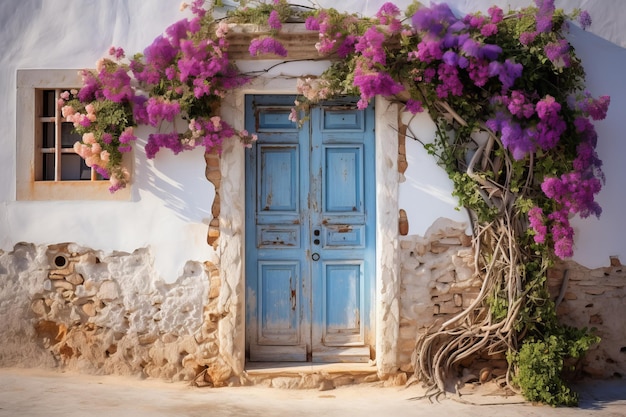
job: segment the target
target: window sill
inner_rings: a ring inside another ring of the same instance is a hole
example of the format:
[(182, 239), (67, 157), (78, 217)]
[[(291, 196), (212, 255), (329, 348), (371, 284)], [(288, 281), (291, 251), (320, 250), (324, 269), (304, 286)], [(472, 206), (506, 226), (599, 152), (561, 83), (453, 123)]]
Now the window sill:
[(48, 181), (37, 181), (22, 185), (18, 184), (16, 197), (18, 201), (65, 201), (72, 200), (76, 201), (80, 200), (113, 201), (129, 201), (131, 196), (130, 186), (119, 190), (112, 194), (109, 191), (110, 183), (107, 179), (103, 181), (64, 181), (60, 182)]

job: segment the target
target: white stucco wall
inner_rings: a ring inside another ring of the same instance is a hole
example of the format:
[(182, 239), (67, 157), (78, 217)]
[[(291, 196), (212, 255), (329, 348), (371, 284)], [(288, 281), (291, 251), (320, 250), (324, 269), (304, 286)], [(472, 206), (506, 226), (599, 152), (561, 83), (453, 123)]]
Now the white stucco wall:
[[(162, 0), (145, 2), (126, 0), (78, 0), (69, 4), (62, 0), (0, 1), (0, 96), (3, 101), (0, 107), (0, 142), (4, 151), (0, 153), (0, 249), (10, 250), (16, 242), (48, 243), (73, 242), (102, 251), (130, 251), (149, 246), (155, 259), (155, 267), (165, 281), (172, 282), (180, 275), (187, 260), (214, 260), (216, 253), (205, 243), (214, 191), (213, 187), (204, 177), (205, 164), (201, 150), (175, 156), (165, 149), (152, 161), (147, 161), (142, 149), (148, 134), (141, 135), (135, 154), (132, 199), (127, 202), (15, 202), (16, 70), (31, 68), (90, 68), (112, 45), (123, 47), (129, 56), (141, 51), (170, 24), (188, 15), (179, 11), (180, 0)], [(625, 108), (626, 86), (622, 74), (626, 58), (626, 50), (600, 37), (573, 28), (572, 40), (586, 67), (590, 92), (595, 95), (611, 94), (612, 102), (607, 120), (597, 123), (600, 141), (599, 152), (605, 163), (607, 183), (599, 198), (604, 210), (601, 220), (591, 219), (575, 223), (578, 235), (575, 260), (591, 267), (607, 264), (609, 254), (626, 259), (626, 247), (622, 241), (626, 228), (621, 209), (626, 199), (621, 183), (625, 173), (619, 157), (626, 153), (626, 144), (621, 138), (621, 116)], [(440, 216), (461, 220), (467, 217), (454, 209), (455, 203), (449, 194), (451, 187), (446, 177), (417, 143), (407, 140), (409, 168), (399, 196), (400, 207), (408, 211), (411, 234), (422, 234)], [(622, 46), (626, 45), (626, 30), (617, 25), (626, 15), (626, 4), (620, 0), (557, 0), (557, 6), (571, 8), (579, 6), (588, 10), (594, 19), (591, 31)], [(457, 11), (485, 10), (494, 3), (504, 7), (526, 5), (531, 1), (451, 0), (449, 4)], [(383, 0), (341, 2), (341, 7), (369, 15), (374, 14)], [(323, 0), (318, 3), (323, 6), (338, 6), (337, 1)], [(423, 122), (418, 129), (428, 132), (428, 122)], [(410, 0), (396, 1), (402, 9)]]

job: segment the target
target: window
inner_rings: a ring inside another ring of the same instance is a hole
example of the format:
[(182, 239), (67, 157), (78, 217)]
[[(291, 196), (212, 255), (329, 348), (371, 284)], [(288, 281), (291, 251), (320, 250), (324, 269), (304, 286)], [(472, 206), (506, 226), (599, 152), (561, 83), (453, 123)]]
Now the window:
[(87, 166), (82, 158), (73, 151), (73, 144), (81, 139), (80, 135), (74, 132), (72, 123), (64, 122), (59, 110), (56, 104), (63, 89), (36, 89), (36, 110), (38, 121), (35, 134), (37, 155), (35, 157), (35, 180), (52, 181), (85, 180), (103, 180), (96, 176), (96, 172)]
[(77, 70), (19, 70), (17, 74), (17, 167), (16, 184), (18, 200), (124, 200), (130, 197), (129, 187), (110, 194), (108, 190), (109, 181), (101, 177), (92, 169), (86, 166), (85, 162), (73, 149), (74, 143), (82, 138), (74, 131), (72, 123), (65, 122), (57, 105), (61, 93), (66, 90), (79, 87), (81, 80)]

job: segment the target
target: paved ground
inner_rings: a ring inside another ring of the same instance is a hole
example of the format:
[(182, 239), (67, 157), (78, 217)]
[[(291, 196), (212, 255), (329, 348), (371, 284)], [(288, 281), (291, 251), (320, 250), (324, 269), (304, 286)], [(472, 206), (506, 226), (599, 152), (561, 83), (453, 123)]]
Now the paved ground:
[(184, 383), (176, 383), (107, 376), (90, 376), (44, 371), (43, 370), (0, 369), (0, 416), (92, 417), (107, 416), (123, 417), (200, 416), (204, 417), (291, 416), (357, 417), (378, 416), (390, 417), (419, 416), (472, 417), (533, 417), (543, 416), (576, 417), (582, 416), (615, 417), (626, 417), (626, 380), (592, 381), (576, 387), (582, 398), (580, 408), (554, 408), (523, 403), (519, 397), (493, 397), (488, 386), (484, 386), (461, 399), (485, 405), (471, 405), (447, 398), (433, 404), (426, 400), (410, 400), (423, 393), (419, 387), (403, 388), (385, 388), (369, 386), (342, 387), (329, 391), (305, 390), (286, 390), (256, 387), (218, 388), (193, 388)]

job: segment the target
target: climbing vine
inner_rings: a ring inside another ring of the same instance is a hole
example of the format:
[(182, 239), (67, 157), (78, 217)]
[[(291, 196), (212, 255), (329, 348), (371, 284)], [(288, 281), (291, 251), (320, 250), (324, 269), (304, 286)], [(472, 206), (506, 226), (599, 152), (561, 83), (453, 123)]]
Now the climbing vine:
[(340, 95), (357, 95), (362, 109), (378, 94), (401, 104), (412, 115), (426, 110), (437, 125), (436, 139), (428, 143), (412, 134), (448, 173), (460, 205), (471, 212), (477, 272), (483, 283), (479, 294), (470, 307), (436, 328), (427, 329), (416, 341), (415, 376), (437, 392), (446, 391), (446, 382), (460, 371), (461, 364), (481, 354), (507, 355), (510, 367), (505, 382), (521, 389), (528, 399), (554, 404), (576, 404), (577, 398), (560, 379), (568, 358), (579, 358), (598, 339), (585, 329), (573, 329), (559, 324), (546, 287), (546, 272), (555, 258), (572, 256), (574, 232), (569, 222), (570, 216), (599, 216), (602, 210), (595, 200), (604, 179), (596, 150), (597, 136), (592, 121), (605, 118), (610, 100), (608, 96), (594, 98), (585, 90), (583, 66), (566, 38), (568, 27), (575, 19), (584, 29), (592, 23), (586, 11), (575, 10), (570, 14), (555, 8), (553, 0), (535, 0), (534, 6), (507, 12), (495, 6), (483, 12), (457, 17), (445, 3), (426, 7), (416, 2), (402, 13), (393, 3), (385, 3), (374, 17), (367, 18), (334, 10), (293, 6), (282, 0), (267, 2), (241, 2), (241, 6), (217, 21), (201, 0), (189, 4), (193, 17), (173, 24), (141, 53), (127, 60), (121, 48), (111, 48), (110, 56), (100, 61), (95, 71), (83, 71), (84, 86), (77, 92), (68, 92), (61, 101), (63, 113), (84, 137), (74, 149), (103, 175), (112, 177), (112, 192), (131, 180), (121, 167), (121, 153), (129, 151), (135, 138), (132, 128), (141, 123), (160, 129), (149, 136), (145, 151), (150, 159), (164, 146), (176, 153), (199, 146), (218, 152), (223, 141), (236, 136), (248, 147), (257, 138), (253, 133), (236, 131), (218, 115), (220, 101), (229, 91), (250, 81), (229, 59), (228, 23), (264, 23), (269, 33), (250, 42), (250, 55), (286, 56), (288, 52), (275, 36), (287, 22), (302, 21), (307, 29), (318, 33), (317, 52), (333, 62), (321, 76), (298, 80), (298, 97), (290, 118), (298, 123), (308, 105)]

